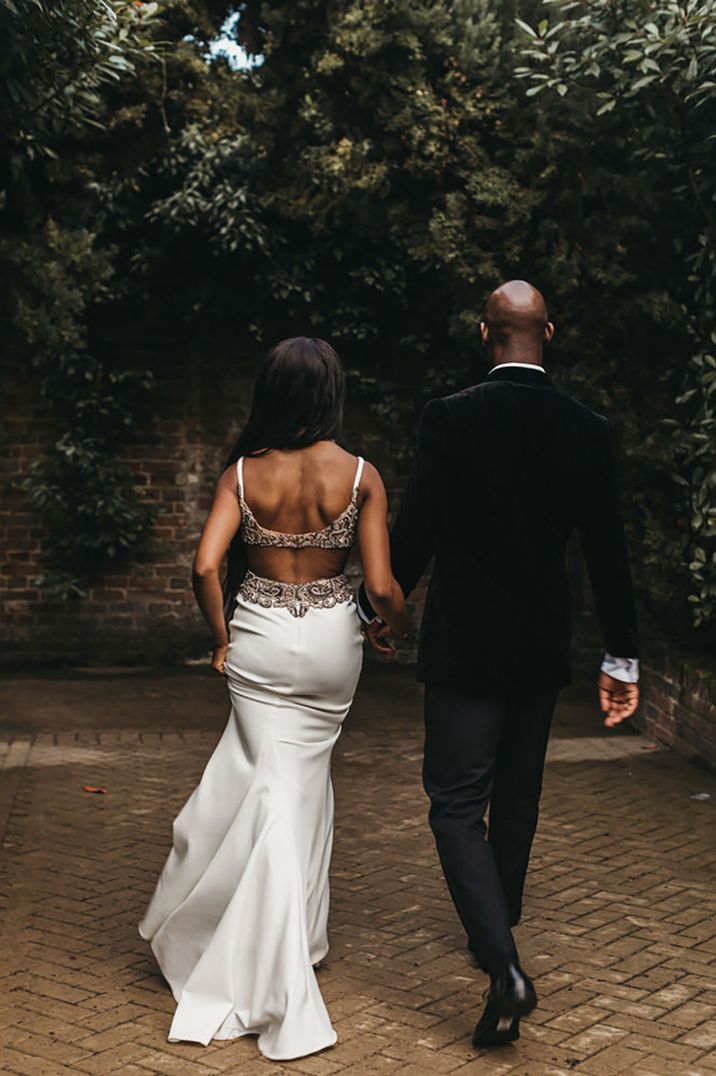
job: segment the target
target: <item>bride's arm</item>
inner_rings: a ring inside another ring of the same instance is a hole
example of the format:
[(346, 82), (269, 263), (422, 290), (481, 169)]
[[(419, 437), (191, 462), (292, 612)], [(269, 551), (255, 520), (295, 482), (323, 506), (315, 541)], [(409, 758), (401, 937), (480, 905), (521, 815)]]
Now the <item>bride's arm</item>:
[[(216, 650), (223, 649), (228, 645), (228, 634), (224, 618), (222, 589), (219, 574), (224, 555), (241, 522), (241, 515), (236, 492), (235, 469), (231, 466), (223, 473), (217, 485), (214, 500), (203, 529), (193, 563), (193, 587), (198, 605), (212, 632)], [(214, 667), (218, 668), (215, 652)]]
[(403, 593), (391, 571), (390, 548), (387, 521), (387, 499), (384, 485), (379, 473), (373, 465), (366, 463), (361, 484), (365, 495), (360, 512), (358, 527), (359, 545), (364, 577), (364, 585), (371, 605), (380, 618), (387, 623), (392, 633), (403, 638), (408, 633), (410, 626)]

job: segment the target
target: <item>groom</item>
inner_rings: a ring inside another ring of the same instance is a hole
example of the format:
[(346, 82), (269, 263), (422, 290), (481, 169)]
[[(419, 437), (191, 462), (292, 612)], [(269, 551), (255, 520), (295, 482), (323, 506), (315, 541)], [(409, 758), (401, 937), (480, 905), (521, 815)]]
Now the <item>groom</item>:
[[(514, 279), (489, 295), (480, 329), (491, 367), (485, 382), (426, 405), (421, 418), (412, 473), (390, 537), (393, 572), (407, 596), (435, 556), (418, 643), (418, 678), (426, 684), (424, 784), (431, 803), (429, 816), (444, 874), (474, 957), (492, 981), (487, 1003), (472, 1040), (478, 1046), (514, 1041), (519, 1035), (519, 1018), (532, 1010), (537, 1000), (532, 982), (521, 968), (511, 928), (520, 921), (524, 881), (537, 820), (547, 739), (559, 689), (570, 682), (571, 608), (564, 553), (571, 534), (578, 530), (607, 651), (599, 675), (599, 696), (607, 727), (633, 715), (638, 701), (637, 626), (608, 419), (555, 388), (543, 365), (543, 348), (554, 336), (542, 294), (527, 282)], [(362, 588), (358, 604), (370, 643), (380, 652), (391, 653), (387, 627), (380, 625)], [(489, 803), (489, 835), (483, 819)]]

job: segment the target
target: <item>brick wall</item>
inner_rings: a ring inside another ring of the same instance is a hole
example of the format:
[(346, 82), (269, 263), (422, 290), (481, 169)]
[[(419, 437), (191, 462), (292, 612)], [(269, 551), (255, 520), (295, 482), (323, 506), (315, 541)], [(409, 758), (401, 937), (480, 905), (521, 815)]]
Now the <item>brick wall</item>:
[[(0, 448), (2, 495), (0, 514), (1, 571), (0, 576), (0, 636), (3, 662), (67, 661), (75, 663), (170, 660), (191, 655), (204, 634), (195, 613), (189, 575), (192, 552), (223, 456), (243, 416), (246, 399), (240, 376), (232, 378), (226, 396), (221, 392), (210, 393), (208, 384), (192, 372), (189, 362), (162, 378), (155, 419), (133, 437), (122, 454), (130, 465), (142, 497), (159, 511), (149, 551), (137, 558), (119, 558), (108, 566), (83, 600), (49, 604), (39, 598), (35, 580), (40, 569), (39, 557), (45, 537), (41, 520), (35, 517), (20, 484), (34, 458), (51, 448), (54, 433), (30, 382), (19, 380), (4, 386), (4, 442)], [(227, 399), (236, 402), (235, 410), (227, 414)]]
[(686, 757), (716, 772), (716, 661), (707, 657), (684, 656), (662, 644), (650, 642), (642, 662), (642, 699), (636, 724), (654, 740), (669, 745)]

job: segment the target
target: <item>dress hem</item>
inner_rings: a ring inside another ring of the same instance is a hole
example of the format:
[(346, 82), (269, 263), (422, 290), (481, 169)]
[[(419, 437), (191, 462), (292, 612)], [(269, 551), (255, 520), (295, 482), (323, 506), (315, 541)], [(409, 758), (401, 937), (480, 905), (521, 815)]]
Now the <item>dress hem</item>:
[[(288, 1061), (298, 1059), (322, 1052), (335, 1046), (338, 1041), (338, 1034), (334, 1031), (332, 1038), (321, 1045), (312, 1045), (298, 1052), (282, 1053), (268, 1053), (263, 1050), (257, 1041), (257, 1045), (262, 1057), (274, 1061)], [(260, 1038), (261, 1032), (243, 1030), (226, 1035), (213, 1035), (209, 1040), (187, 1034), (183, 1036), (167, 1036), (167, 1042), (174, 1044), (185, 1042), (196, 1042), (207, 1047), (212, 1042), (226, 1041), (252, 1036)]]

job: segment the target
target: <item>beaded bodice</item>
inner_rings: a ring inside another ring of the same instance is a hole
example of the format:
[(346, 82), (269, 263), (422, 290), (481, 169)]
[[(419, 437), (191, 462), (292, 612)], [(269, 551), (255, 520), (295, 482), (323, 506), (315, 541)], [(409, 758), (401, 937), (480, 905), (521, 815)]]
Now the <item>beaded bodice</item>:
[(350, 602), (353, 598), (350, 581), (345, 574), (298, 584), (290, 583), (259, 576), (248, 570), (239, 588), (239, 594), (247, 601), (267, 609), (277, 607), (286, 608), (294, 618), (303, 618), (310, 608), (329, 609), (340, 603)]
[(323, 528), (316, 531), (295, 533), (274, 531), (262, 526), (255, 517), (244, 497), (243, 474), (243, 457), (237, 461), (237, 489), (241, 515), (240, 535), (246, 545), (299, 549), (308, 548), (337, 549), (349, 549), (355, 541), (359, 512), (357, 501), (360, 481), (364, 463), (363, 458), (359, 456), (350, 502), (337, 518)]

